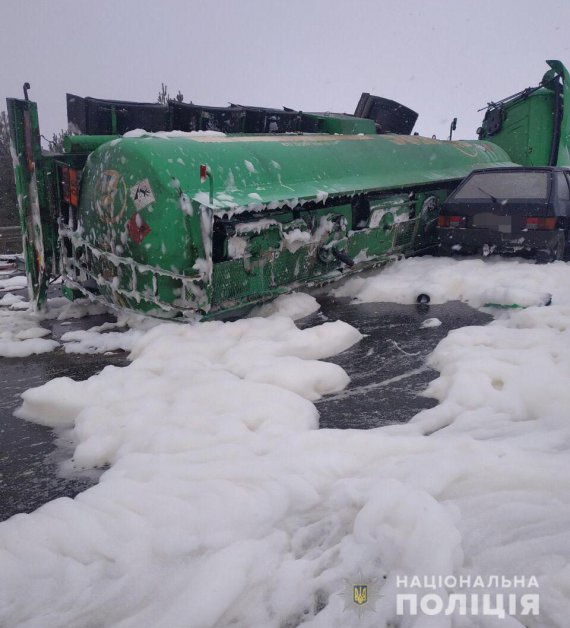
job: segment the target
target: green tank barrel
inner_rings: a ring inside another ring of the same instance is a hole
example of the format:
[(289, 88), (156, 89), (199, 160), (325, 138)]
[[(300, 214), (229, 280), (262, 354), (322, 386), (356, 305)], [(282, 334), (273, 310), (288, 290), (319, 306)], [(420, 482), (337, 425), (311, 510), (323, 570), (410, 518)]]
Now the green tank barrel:
[(215, 311), (231, 309), (304, 283), (325, 280), (338, 274), (343, 258), (357, 261), (343, 270), (351, 273), (369, 264), (412, 251), (426, 199), (442, 200), (454, 184), (475, 168), (513, 165), (504, 151), (491, 143), (476, 141), (445, 142), (417, 136), (382, 135), (289, 135), (233, 136), (170, 133), (115, 139), (91, 153), (83, 171), (77, 233), (69, 233), (69, 246), (75, 250), (68, 263), (91, 276), (107, 299), (118, 305), (153, 312)]
[[(461, 179), (475, 168), (514, 165), (506, 152), (490, 142), (470, 141), (447, 142), (416, 136), (382, 135), (333, 136), (329, 135), (275, 135), (253, 136), (189, 135), (181, 137), (174, 133), (171, 137), (149, 136), (137, 138), (123, 138), (104, 145), (89, 157), (84, 174), (84, 184), (87, 194), (93, 194), (97, 187), (102, 166), (117, 173), (128, 187), (148, 177), (155, 199), (157, 190), (162, 195), (157, 204), (164, 207), (181, 193), (196, 203), (209, 206), (209, 184), (200, 180), (200, 164), (208, 166), (212, 176), (214, 193), (211, 207), (218, 216), (251, 210), (272, 209), (281, 204), (291, 208), (300, 203), (333, 196), (412, 187), (422, 184)], [(125, 209), (134, 210), (134, 204), (128, 199)]]

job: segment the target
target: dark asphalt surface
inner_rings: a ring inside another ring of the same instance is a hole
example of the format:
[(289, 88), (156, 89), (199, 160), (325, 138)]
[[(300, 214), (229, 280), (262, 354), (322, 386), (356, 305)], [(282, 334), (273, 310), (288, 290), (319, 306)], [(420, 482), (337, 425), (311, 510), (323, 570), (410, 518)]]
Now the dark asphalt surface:
[[(347, 299), (320, 296), (321, 310), (302, 322), (303, 327), (340, 319), (353, 325), (367, 336), (351, 348), (329, 360), (344, 368), (351, 378), (351, 383), (344, 391), (324, 398), (317, 403), (321, 428), (368, 429), (388, 424), (406, 422), (422, 409), (434, 406), (435, 402), (419, 394), (438, 373), (425, 365), (427, 356), (451, 329), (488, 322), (490, 317), (458, 302), (450, 303), (421, 310), (417, 307), (392, 304), (374, 304), (350, 305)], [(38, 386), (55, 377), (67, 376), (77, 380), (86, 379), (109, 364), (122, 366), (128, 363), (126, 354), (100, 355), (76, 355), (57, 352), (21, 358), (0, 358), (0, 380), (2, 388), (0, 399), (0, 521), (20, 512), (30, 512), (45, 503), (59, 497), (72, 497), (94, 483), (97, 477), (94, 473), (64, 478), (59, 470), (59, 463), (72, 455), (71, 445), (62, 434), (57, 435), (53, 430), (15, 418), (12, 413), (20, 404), (20, 393), (31, 387)], [(90, 328), (112, 318), (92, 315), (63, 326), (57, 321), (46, 321), (56, 339), (67, 331)], [(425, 318), (440, 318), (442, 326), (422, 329), (421, 324)]]
[[(420, 411), (437, 405), (435, 401), (420, 395), (430, 381), (436, 378), (438, 373), (426, 365), (426, 359), (440, 341), (453, 329), (470, 325), (481, 325), (493, 318), (458, 301), (436, 306), (416, 306), (381, 303), (352, 305), (345, 299), (326, 298), (318, 300), (322, 305), (320, 316), (333, 320), (339, 319), (351, 324), (366, 336), (356, 345), (329, 360), (343, 367), (352, 379), (350, 385), (341, 392), (325, 397), (317, 403), (322, 428), (353, 429), (368, 429), (390, 424), (407, 422)], [(428, 318), (438, 318), (442, 323), (439, 327), (421, 328), (421, 324)]]
[[(57, 435), (52, 429), (24, 421), (13, 416), (13, 412), (21, 403), (20, 394), (29, 388), (38, 386), (54, 378), (65, 376), (78, 380), (84, 380), (97, 373), (108, 364), (122, 366), (128, 363), (124, 353), (107, 356), (75, 354), (66, 354), (62, 349), (55, 352), (21, 358), (0, 358), (0, 382), (2, 393), (0, 397), (0, 521), (18, 512), (30, 512), (45, 503), (58, 497), (73, 496), (94, 483), (96, 477), (93, 473), (67, 478), (61, 476), (58, 469), (60, 461), (72, 455), (71, 447), (63, 435)], [(93, 316), (73, 321), (71, 325), (64, 326), (58, 321), (45, 321), (42, 325), (53, 329), (53, 338), (58, 339), (62, 334), (75, 329), (85, 329), (112, 319), (111, 317)]]

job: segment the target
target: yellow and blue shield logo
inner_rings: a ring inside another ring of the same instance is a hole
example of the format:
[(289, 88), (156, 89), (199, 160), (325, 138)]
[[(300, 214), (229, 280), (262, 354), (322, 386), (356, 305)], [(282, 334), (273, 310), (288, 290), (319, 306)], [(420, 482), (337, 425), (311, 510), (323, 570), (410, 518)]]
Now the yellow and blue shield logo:
[(367, 585), (359, 584), (355, 584), (357, 585), (353, 585), (353, 599), (354, 603), (360, 606), (366, 604), (367, 600)]

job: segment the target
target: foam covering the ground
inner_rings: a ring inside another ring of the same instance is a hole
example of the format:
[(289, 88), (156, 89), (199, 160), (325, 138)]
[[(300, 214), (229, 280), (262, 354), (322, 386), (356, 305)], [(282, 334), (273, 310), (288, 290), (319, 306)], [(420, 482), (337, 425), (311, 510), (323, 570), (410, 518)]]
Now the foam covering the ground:
[[(73, 499), (58, 499), (27, 515), (17, 515), (0, 525), (0, 625), (44, 628), (57, 626), (180, 627), (227, 626), (277, 628), (302, 625), (323, 628), (397, 625), (401, 628), (496, 626), (543, 628), (566, 626), (570, 599), (570, 265), (558, 263), (543, 267), (518, 261), (428, 260), (404, 260), (375, 276), (350, 282), (339, 290), (358, 299), (413, 302), (418, 292), (429, 293), (436, 302), (460, 298), (481, 306), (502, 293), (540, 303), (544, 291), (552, 294), (552, 305), (505, 311), (492, 324), (453, 330), (428, 358), (439, 374), (426, 391), (440, 404), (415, 416), (410, 423), (367, 430), (318, 430), (318, 414), (313, 401), (347, 386), (349, 377), (340, 367), (323, 360), (352, 346), (362, 335), (341, 320), (301, 330), (283, 312), (314, 310), (305, 297), (269, 312), (267, 317), (192, 325), (160, 324), (134, 338), (129, 367), (110, 366), (83, 383), (61, 378), (24, 393), (20, 417), (70, 432), (77, 446), (70, 467), (105, 467), (99, 483)], [(396, 617), (397, 576), (448, 575), (535, 575), (540, 585), (540, 617), (495, 618), (450, 616)], [(357, 614), (345, 608), (342, 590), (358, 577), (383, 584), (375, 613)]]

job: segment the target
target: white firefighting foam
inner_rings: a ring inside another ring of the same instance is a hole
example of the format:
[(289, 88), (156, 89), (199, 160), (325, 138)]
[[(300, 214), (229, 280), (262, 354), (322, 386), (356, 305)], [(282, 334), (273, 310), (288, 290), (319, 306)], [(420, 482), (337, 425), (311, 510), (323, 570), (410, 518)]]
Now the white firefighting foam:
[[(512, 288), (552, 292), (552, 306), (510, 311), (490, 325), (456, 329), (439, 344), (429, 361), (440, 373), (427, 390), (440, 404), (417, 415), (409, 424), (366, 430), (318, 430), (318, 413), (311, 400), (345, 387), (349, 379), (341, 368), (321, 360), (357, 343), (361, 334), (341, 321), (299, 331), (290, 318), (274, 313), (268, 317), (190, 326), (168, 324), (156, 326), (136, 340), (128, 368), (109, 367), (83, 383), (62, 378), (26, 392), (20, 416), (69, 431), (77, 444), (72, 464), (79, 468), (109, 465), (97, 485), (72, 499), (58, 499), (27, 515), (18, 515), (0, 525), (0, 625), (33, 627), (70, 626), (282, 626), (469, 626), (472, 617), (396, 617), (396, 587), (399, 576), (535, 576), (539, 582), (540, 616), (514, 617), (504, 625), (538, 628), (565, 626), (570, 599), (570, 475), (570, 265), (539, 267), (512, 261), (481, 266), (481, 289), (498, 276)], [(476, 296), (472, 277), (461, 271), (462, 262), (433, 260), (435, 292), (419, 282), (402, 299), (420, 289), (441, 300), (463, 297), (484, 303), (488, 297)], [(345, 610), (345, 582), (358, 576), (383, 583), (375, 612), (360, 615)], [(390, 270), (395, 287), (409, 275), (410, 263), (404, 262)], [(481, 626), (493, 626), (497, 618), (479, 618)], [(367, 281), (381, 283), (382, 273)]]

